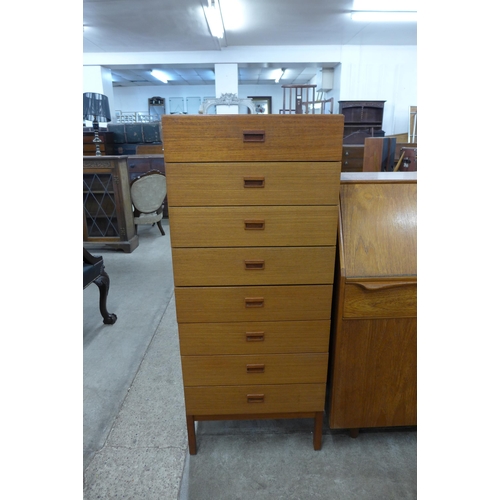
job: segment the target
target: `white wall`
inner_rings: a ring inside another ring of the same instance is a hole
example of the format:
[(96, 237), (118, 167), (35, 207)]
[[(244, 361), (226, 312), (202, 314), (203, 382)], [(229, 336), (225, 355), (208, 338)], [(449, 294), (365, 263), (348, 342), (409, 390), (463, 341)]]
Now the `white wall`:
[[(338, 100), (385, 100), (383, 129), (387, 135), (408, 132), (409, 105), (417, 105), (417, 46), (349, 46), (315, 47), (302, 46), (300, 47), (258, 47), (229, 48), (223, 52), (182, 53), (182, 64), (209, 62), (215, 63), (242, 62), (318, 62), (338, 64), (334, 70), (334, 87), (325, 97), (334, 97), (334, 112), (338, 112)], [(148, 112), (148, 98), (155, 96), (166, 97), (168, 114), (168, 97), (215, 97), (215, 85), (203, 86), (180, 86), (167, 84), (163, 86), (113, 87), (113, 116), (116, 109), (125, 112)], [(120, 63), (125, 64), (140, 61), (154, 63), (174, 63), (179, 56), (175, 53), (142, 54), (132, 54), (84, 54), (84, 64), (88, 65)], [(249, 96), (272, 96), (273, 113), (278, 113), (283, 101), (281, 83), (264, 86), (239, 86), (237, 95), (241, 98)]]
[[(168, 101), (169, 97), (200, 97), (203, 102), (203, 98), (213, 98), (216, 96), (215, 91), (215, 85), (198, 85), (194, 86), (172, 85), (167, 84), (163, 86), (114, 87), (114, 94), (115, 110), (119, 110), (123, 112), (133, 112), (148, 113), (148, 99), (155, 96), (166, 98), (166, 112), (169, 113)], [(273, 85), (240, 85), (238, 88), (238, 97), (243, 98), (250, 96), (268, 96), (272, 97), (272, 101), (273, 113), (277, 114), (282, 104), (282, 89), (280, 84)], [(114, 113), (112, 110), (112, 115), (114, 118)]]
[(384, 46), (344, 46), (342, 53), (342, 63), (340, 79), (340, 100), (385, 100), (384, 111), (383, 130), (388, 134), (394, 134), (408, 132), (409, 112), (409, 107), (417, 104), (417, 46), (388, 47)]

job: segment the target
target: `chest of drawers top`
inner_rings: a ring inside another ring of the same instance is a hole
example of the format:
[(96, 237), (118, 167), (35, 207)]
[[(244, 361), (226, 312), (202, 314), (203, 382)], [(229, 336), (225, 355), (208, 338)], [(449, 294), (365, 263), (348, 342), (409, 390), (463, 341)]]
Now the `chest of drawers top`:
[(343, 134), (344, 115), (164, 115), (162, 119), (162, 130), (165, 162), (223, 162), (246, 161), (340, 161), (342, 157), (342, 149), (341, 138)]

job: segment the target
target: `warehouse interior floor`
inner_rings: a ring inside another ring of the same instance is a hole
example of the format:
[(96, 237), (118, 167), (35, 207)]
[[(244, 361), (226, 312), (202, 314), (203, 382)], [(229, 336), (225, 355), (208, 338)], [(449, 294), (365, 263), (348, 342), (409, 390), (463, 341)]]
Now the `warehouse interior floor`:
[(103, 325), (98, 306), (98, 288), (92, 285), (83, 291), (83, 455), (85, 499), (205, 500), (265, 499), (310, 500), (314, 499), (337, 500), (408, 500), (417, 498), (417, 428), (362, 430), (357, 438), (351, 438), (346, 430), (329, 430), (325, 414), (321, 451), (314, 451), (312, 439), (313, 421), (309, 419), (198, 422), (196, 431), (198, 448), (196, 456), (188, 453), (180, 357), (177, 330), (168, 219), (163, 219), (166, 236), (161, 236), (157, 226), (139, 226), (139, 247), (130, 254), (106, 247), (86, 247), (95, 255), (102, 255), (111, 281), (107, 309), (119, 317), (115, 325)]

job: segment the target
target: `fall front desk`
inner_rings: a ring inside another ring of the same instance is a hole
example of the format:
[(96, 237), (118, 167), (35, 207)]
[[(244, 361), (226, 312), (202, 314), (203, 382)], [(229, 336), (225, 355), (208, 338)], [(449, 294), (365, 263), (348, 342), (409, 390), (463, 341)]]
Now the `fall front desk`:
[(327, 409), (330, 428), (348, 428), (355, 437), (360, 428), (417, 425), (417, 370), (416, 366), (417, 334), (417, 173), (380, 173), (341, 173), (338, 234), (338, 245), (335, 274)]

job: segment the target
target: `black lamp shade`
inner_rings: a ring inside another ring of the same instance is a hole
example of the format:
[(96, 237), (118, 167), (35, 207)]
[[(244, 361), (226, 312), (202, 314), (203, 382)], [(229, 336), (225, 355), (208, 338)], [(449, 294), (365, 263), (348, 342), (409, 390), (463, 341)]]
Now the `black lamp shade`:
[(102, 94), (94, 93), (83, 93), (83, 120), (102, 122), (110, 122), (111, 118), (108, 97)]

